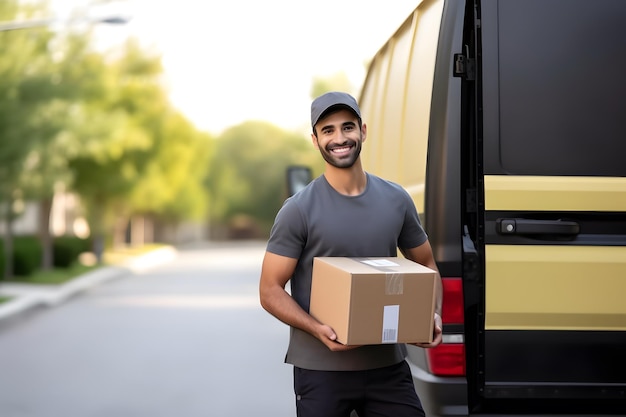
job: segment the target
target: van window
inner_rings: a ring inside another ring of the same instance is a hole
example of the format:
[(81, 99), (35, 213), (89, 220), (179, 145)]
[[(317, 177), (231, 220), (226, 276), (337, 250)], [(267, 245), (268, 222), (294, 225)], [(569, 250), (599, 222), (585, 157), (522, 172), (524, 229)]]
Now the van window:
[[(498, 91), (499, 106), (485, 109), (485, 123), (492, 133), (488, 139), (499, 143), (485, 143), (486, 152), (494, 152), (485, 156), (487, 174), (535, 175), (626, 176), (626, 165), (623, 160), (626, 150), (626, 127), (624, 123), (626, 88), (624, 69), (616, 65), (616, 56), (626, 52), (626, 37), (623, 32), (624, 16), (620, 2), (612, 0), (571, 0), (576, 7), (563, 7), (564, 2), (548, 2), (541, 0), (530, 0), (521, 2), (498, 2), (499, 27), (491, 30), (498, 38), (485, 40), (493, 47), (484, 49), (485, 62), (491, 62), (494, 67), (485, 69), (483, 80), (485, 91)], [(534, 2), (535, 7), (528, 7), (528, 1)]]

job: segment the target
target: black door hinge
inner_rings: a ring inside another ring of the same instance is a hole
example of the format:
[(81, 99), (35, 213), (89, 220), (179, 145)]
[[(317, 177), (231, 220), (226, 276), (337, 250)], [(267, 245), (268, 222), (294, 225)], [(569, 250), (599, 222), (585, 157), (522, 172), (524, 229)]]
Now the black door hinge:
[(469, 58), (469, 54), (465, 53), (461, 53), (457, 54), (454, 54), (454, 58), (453, 77), (461, 77), (472, 82), (475, 78), (475, 61), (473, 58)]

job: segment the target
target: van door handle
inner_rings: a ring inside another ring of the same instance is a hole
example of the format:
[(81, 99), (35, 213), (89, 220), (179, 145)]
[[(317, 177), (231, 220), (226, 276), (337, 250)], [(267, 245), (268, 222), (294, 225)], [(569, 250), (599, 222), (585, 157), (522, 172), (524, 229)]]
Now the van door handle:
[(560, 235), (575, 235), (579, 233), (580, 227), (578, 222), (558, 220), (535, 220), (515, 218), (511, 219), (496, 219), (496, 226), (498, 234), (513, 235), (535, 235), (539, 234)]

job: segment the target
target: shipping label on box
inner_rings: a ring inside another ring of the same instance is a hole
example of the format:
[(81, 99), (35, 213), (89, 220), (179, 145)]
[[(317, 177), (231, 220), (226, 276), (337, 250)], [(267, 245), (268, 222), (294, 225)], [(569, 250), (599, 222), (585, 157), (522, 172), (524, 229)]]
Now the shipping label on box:
[(333, 328), (339, 342), (348, 345), (432, 342), (437, 273), (429, 268), (406, 259), (394, 257), (362, 258), (334, 257), (316, 257), (314, 260), (311, 293), (310, 314), (321, 322)]

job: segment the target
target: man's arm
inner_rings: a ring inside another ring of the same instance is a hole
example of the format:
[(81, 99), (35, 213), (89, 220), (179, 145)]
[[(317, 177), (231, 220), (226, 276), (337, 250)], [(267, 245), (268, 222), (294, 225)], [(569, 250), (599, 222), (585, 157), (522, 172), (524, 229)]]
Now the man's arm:
[(348, 350), (355, 347), (345, 346), (335, 341), (336, 335), (332, 328), (319, 322), (301, 308), (285, 289), (287, 283), (293, 275), (297, 263), (297, 259), (281, 256), (267, 251), (263, 261), (259, 287), (260, 303), (265, 310), (287, 325), (298, 328), (309, 333), (319, 339), (332, 351)]
[(442, 323), (441, 319), (442, 307), (442, 302), (443, 292), (441, 279), (432, 251), (429, 241), (428, 241), (417, 247), (409, 249), (401, 249), (402, 254), (408, 259), (425, 266), (436, 271), (436, 295), (434, 324), (435, 328), (433, 342), (429, 343), (420, 343), (414, 345), (426, 348), (434, 347), (440, 344), (442, 340)]

